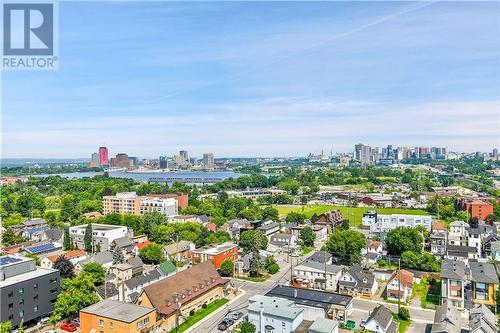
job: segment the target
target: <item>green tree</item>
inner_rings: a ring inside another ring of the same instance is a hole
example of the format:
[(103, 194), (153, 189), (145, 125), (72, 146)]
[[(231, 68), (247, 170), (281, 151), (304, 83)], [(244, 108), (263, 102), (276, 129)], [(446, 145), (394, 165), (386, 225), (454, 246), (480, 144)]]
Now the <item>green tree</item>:
[(16, 244), (20, 242), (20, 237), (16, 236), (15, 232), (10, 228), (6, 228), (6, 230), (2, 233), (0, 234), (1, 238), (1, 244), (4, 246), (8, 246)]
[(93, 246), (92, 228), (92, 224), (89, 223), (86, 228), (84, 238), (84, 242), (85, 250), (90, 253), (94, 252), (93, 251)]
[(67, 194), (61, 197), (61, 202), (60, 219), (63, 221), (70, 221), (77, 218), (79, 215), (78, 205), (78, 201), (76, 197), (71, 194)]
[(326, 245), (328, 250), (333, 256), (338, 258), (339, 260), (348, 264), (359, 263), (361, 260), (361, 251), (365, 246), (365, 237), (362, 233), (352, 230), (343, 230), (339, 228), (336, 228), (327, 241)]
[(30, 253), (26, 253), (25, 255), (26, 257), (34, 259), (37, 266), (40, 266), (41, 264), (41, 259), (36, 255)]
[(258, 242), (259, 246), (256, 250), (267, 249), (268, 243), (268, 239), (261, 231), (253, 229), (255, 230), (248, 230), (243, 232), (240, 236), (239, 245), (243, 250), (244, 254), (250, 253)]
[(67, 250), (72, 250), (73, 246), (71, 238), (69, 232), (69, 227), (66, 227), (64, 230), (63, 242), (64, 250), (69, 251)]
[(1, 322), (0, 325), (0, 333), (10, 333), (12, 329), (12, 323), (9, 321), (5, 321), (7, 322)]
[(400, 307), (398, 314), (399, 319), (406, 321), (408, 321), (412, 318), (410, 318), (410, 314), (409, 310), (405, 307)]
[(95, 285), (100, 285), (104, 283), (105, 279), (105, 275), (106, 271), (101, 264), (96, 262), (92, 262), (85, 265), (84, 265), (82, 273), (84, 274), (88, 274), (92, 280)]
[(113, 264), (120, 264), (125, 262), (125, 260), (122, 249), (117, 246), (116, 246), (113, 252)]
[(416, 254), (420, 254), (422, 252), (423, 244), (423, 238), (421, 234), (414, 228), (398, 227), (388, 232), (386, 239), (386, 244), (389, 254), (396, 255), (401, 255), (403, 252), (410, 251)]
[(54, 324), (63, 319), (72, 316), (77, 315), (80, 310), (93, 304), (98, 302), (99, 298), (96, 292), (97, 290), (91, 277), (87, 274), (82, 274), (77, 277), (70, 279), (62, 279), (61, 291), (57, 298), (51, 318), (50, 322)]
[(255, 325), (248, 321), (245, 321), (241, 324), (240, 329), (240, 333), (254, 333), (256, 332), (256, 328)]
[(219, 270), (221, 275), (225, 277), (229, 277), (233, 276), (234, 268), (234, 264), (233, 260), (227, 259), (222, 262), (222, 263)]
[(60, 272), (60, 276), (63, 278), (71, 278), (75, 277), (74, 266), (69, 259), (67, 259), (64, 255), (60, 255), (56, 260), (53, 265), (53, 269), (58, 269)]
[(289, 212), (286, 216), (286, 222), (290, 223), (299, 224), (303, 224), (306, 217), (305, 215), (298, 212), (292, 211), (293, 212)]
[(162, 246), (158, 244), (150, 244), (140, 250), (139, 255), (139, 256), (143, 261), (144, 263), (149, 264), (158, 264), (164, 260), (164, 256), (162, 248)]
[(149, 236), (150, 236), (153, 232), (159, 225), (166, 224), (167, 220), (166, 216), (165, 215), (158, 212), (146, 212), (142, 217), (141, 229), (140, 231), (145, 234)]
[(265, 207), (262, 212), (262, 220), (266, 221), (270, 220), (274, 221), (278, 221), (279, 219), (279, 213), (277, 209), (273, 207)]
[(305, 246), (307, 247), (311, 247), (314, 246), (314, 242), (316, 238), (316, 234), (314, 232), (311, 227), (307, 226), (307, 227), (302, 228), (300, 232), (300, 238)]

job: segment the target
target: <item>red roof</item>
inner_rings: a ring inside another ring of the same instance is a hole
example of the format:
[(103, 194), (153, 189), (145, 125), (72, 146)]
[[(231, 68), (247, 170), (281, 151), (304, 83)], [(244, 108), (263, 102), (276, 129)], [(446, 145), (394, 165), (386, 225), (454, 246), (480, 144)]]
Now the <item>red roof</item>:
[[(77, 249), (77, 250), (70, 251), (63, 254), (66, 259), (71, 259), (79, 257), (86, 255), (86, 253), (85, 251), (81, 249)], [(61, 254), (57, 254), (59, 255), (52, 255), (47, 257), (50, 261), (55, 262), (57, 259)]]
[(143, 242), (141, 242), (136, 244), (136, 247), (139, 249), (137, 250), (141, 250), (148, 245), (152, 244), (151, 242), (147, 241)]
[(371, 241), (368, 245), (368, 247), (373, 248), (378, 248), (382, 243), (379, 241)]
[(403, 269), (399, 271), (399, 273), (398, 275), (398, 271), (394, 271), (390, 279), (391, 282), (394, 278), (400, 278), (400, 283), (405, 286), (409, 288), (412, 288), (413, 284), (413, 279), (414, 275), (413, 273)]
[(207, 223), (207, 225), (206, 226), (209, 231), (216, 231), (217, 227), (217, 225), (213, 223)]

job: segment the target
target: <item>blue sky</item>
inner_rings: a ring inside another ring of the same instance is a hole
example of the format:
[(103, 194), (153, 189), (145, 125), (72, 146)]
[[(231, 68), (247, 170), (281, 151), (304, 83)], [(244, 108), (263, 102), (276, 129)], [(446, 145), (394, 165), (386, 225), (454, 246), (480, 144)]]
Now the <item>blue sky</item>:
[(209, 151), (218, 156), (294, 156), (321, 151), (351, 151), (357, 141), (380, 146), (390, 144), (405, 146), (425, 145), (443, 146), (462, 151), (489, 150), (499, 145), (500, 95), (500, 6), (498, 2), (187, 2), (61, 2), (59, 9), (59, 71), (2, 72), (2, 157), (86, 157), (105, 142), (112, 155), (122, 151), (140, 157), (171, 155), (182, 148), (197, 156)]

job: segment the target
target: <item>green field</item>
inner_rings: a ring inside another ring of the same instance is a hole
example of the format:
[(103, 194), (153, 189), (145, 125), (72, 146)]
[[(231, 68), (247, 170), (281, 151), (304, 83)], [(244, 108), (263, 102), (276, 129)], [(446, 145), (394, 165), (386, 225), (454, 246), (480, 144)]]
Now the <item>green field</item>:
[(329, 205), (307, 205), (303, 206), (293, 205), (279, 205), (275, 206), (278, 210), (281, 217), (285, 217), (289, 212), (294, 211), (305, 214), (308, 219), (315, 213), (318, 215), (325, 212), (333, 210), (340, 210), (343, 217), (349, 220), (351, 226), (359, 226), (361, 223), (361, 218), (366, 211), (373, 210), (377, 211), (380, 214), (393, 214), (398, 213), (416, 215), (429, 215), (429, 213), (424, 210), (418, 209), (386, 208), (356, 207), (352, 207)]

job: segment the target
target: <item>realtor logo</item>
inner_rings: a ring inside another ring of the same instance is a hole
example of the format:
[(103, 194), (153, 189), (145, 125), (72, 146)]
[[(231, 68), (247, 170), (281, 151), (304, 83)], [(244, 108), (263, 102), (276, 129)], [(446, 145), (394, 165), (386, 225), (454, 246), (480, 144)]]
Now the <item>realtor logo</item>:
[(56, 69), (57, 60), (56, 47), (56, 29), (57, 13), (55, 3), (20, 3), (4, 3), (2, 8), (3, 28), (3, 50), (2, 69)]

